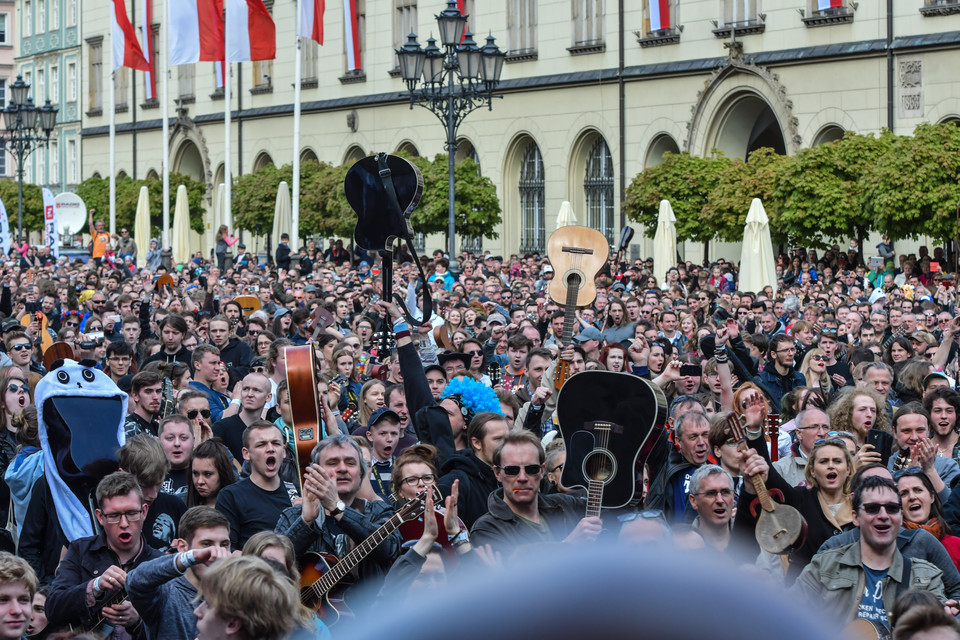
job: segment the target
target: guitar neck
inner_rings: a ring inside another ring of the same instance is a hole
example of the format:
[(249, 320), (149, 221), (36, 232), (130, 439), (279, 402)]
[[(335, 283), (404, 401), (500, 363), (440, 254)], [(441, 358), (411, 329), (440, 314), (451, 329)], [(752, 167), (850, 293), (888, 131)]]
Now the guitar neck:
[[(746, 441), (746, 431), (739, 418), (735, 413), (730, 413), (726, 420), (728, 428), (730, 429), (731, 435), (738, 443), (738, 450), (744, 452), (750, 449)], [(764, 481), (761, 476), (757, 475), (752, 477), (751, 482), (757, 495), (763, 511), (772, 512), (775, 508), (775, 502), (770, 498)]]
[(355, 567), (395, 531), (404, 521), (405, 513), (402, 509), (396, 513), (372, 534), (340, 560), (315, 583), (311, 587), (318, 597), (322, 597), (326, 594)]
[(589, 479), (588, 482), (588, 492), (586, 513), (586, 517), (599, 517), (601, 510), (604, 484), (602, 481)]
[(566, 297), (564, 311), (564, 322), (561, 340), (562, 345), (566, 346), (571, 342), (573, 335), (573, 330), (577, 320), (576, 316), (577, 300), (579, 295), (580, 283), (579, 276), (573, 275), (567, 279), (566, 286)]

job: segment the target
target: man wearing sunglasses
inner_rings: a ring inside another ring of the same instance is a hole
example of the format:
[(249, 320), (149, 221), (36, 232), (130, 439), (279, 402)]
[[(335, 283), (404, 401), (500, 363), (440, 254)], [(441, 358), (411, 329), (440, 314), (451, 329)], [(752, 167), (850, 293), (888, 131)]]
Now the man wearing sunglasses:
[(600, 517), (583, 517), (586, 507), (585, 499), (565, 494), (540, 495), (539, 489), (544, 473), (545, 452), (538, 438), (528, 431), (510, 432), (493, 452), (493, 464), (497, 479), (503, 485), (488, 497), (489, 511), (478, 519), (471, 529), (471, 543), (475, 546), (489, 544), (496, 551), (506, 554), (519, 546), (540, 544), (546, 542), (587, 542), (595, 540), (602, 528)]
[(820, 613), (832, 616), (842, 623), (863, 619), (889, 627), (888, 615), (896, 598), (908, 588), (931, 592), (942, 603), (946, 600), (941, 572), (934, 564), (918, 558), (907, 559), (897, 548), (897, 539), (902, 523), (901, 503), (896, 484), (888, 478), (877, 476), (865, 477), (852, 495), (853, 522), (860, 530), (860, 540), (815, 555), (798, 578), (793, 590)]
[(201, 391), (192, 389), (179, 394), (177, 407), (180, 415), (185, 417), (190, 423), (197, 442), (202, 442), (212, 436), (212, 416), (207, 395)]

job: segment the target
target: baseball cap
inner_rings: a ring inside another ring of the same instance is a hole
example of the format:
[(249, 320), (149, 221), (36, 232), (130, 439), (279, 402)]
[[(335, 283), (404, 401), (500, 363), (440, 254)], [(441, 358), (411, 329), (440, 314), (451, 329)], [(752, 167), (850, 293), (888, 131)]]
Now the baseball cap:
[(554, 270), (552, 266), (548, 264), (543, 266), (543, 273), (554, 272)]
[(372, 413), (368, 421), (368, 427), (372, 427), (379, 421), (385, 417), (390, 417), (398, 423), (402, 422), (400, 416), (393, 410), (383, 406)]
[(499, 323), (505, 326), (507, 324), (506, 319), (502, 314), (498, 313), (491, 313), (487, 318), (487, 325), (494, 323)]
[(937, 379), (941, 379), (947, 381), (950, 385), (950, 380), (948, 376), (941, 372), (932, 372), (924, 377), (922, 383), (923, 389), (926, 389), (930, 382)]
[(594, 340), (601, 341), (601, 334), (599, 330), (594, 327), (587, 327), (577, 335), (573, 337), (573, 340), (578, 343), (583, 343), (590, 340)]
[(13, 317), (9, 317), (3, 319), (0, 323), (0, 333), (5, 333), (14, 329), (22, 329), (22, 324)]

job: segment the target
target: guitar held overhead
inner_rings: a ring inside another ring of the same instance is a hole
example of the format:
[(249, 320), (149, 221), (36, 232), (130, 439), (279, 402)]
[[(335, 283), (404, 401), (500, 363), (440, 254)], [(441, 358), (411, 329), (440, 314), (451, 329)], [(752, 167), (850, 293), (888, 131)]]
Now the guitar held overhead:
[[(549, 238), (547, 250), (555, 275), (549, 286), (548, 293), (553, 300), (564, 307), (564, 323), (561, 344), (565, 346), (572, 340), (574, 327), (577, 323), (576, 308), (591, 304), (596, 297), (597, 292), (595, 282), (596, 277), (605, 266), (608, 255), (608, 244), (604, 235), (598, 231), (586, 227), (570, 225), (559, 228)], [(570, 375), (569, 363), (558, 359), (554, 385), (559, 390)]]

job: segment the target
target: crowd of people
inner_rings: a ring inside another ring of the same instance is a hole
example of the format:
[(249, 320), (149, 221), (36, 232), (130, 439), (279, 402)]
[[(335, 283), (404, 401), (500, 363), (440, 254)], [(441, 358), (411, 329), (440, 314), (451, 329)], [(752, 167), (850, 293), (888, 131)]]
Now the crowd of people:
[[(422, 283), (410, 256), (399, 254), (392, 288), (406, 304), (385, 298), (378, 257), (312, 241), (293, 252), (285, 235), (268, 260), (247, 254), (241, 241), (221, 227), (213, 255), (173, 267), (107, 261), (110, 238), (91, 217), (94, 252), (89, 262), (40, 258), (2, 270), (0, 381), (0, 519), (0, 638), (82, 637), (96, 628), (118, 638), (324, 638), (384, 611), (388, 603), (414, 603), (471, 569), (497, 572), (523, 549), (563, 544), (657, 547), (715, 559), (790, 591), (794, 601), (833, 615), (840, 626), (860, 620), (905, 640), (933, 630), (960, 639), (960, 490), (960, 444), (956, 289), (942, 249), (899, 256), (887, 237), (872, 256), (858, 248), (788, 252), (778, 259), (776, 284), (757, 292), (740, 291), (737, 264), (677, 262), (656, 279), (652, 259), (619, 262), (613, 252), (597, 278), (593, 302), (571, 310), (547, 292), (557, 274), (547, 255), (435, 254), (421, 261), (429, 277)], [(565, 440), (579, 425), (560, 424), (557, 407), (565, 383), (594, 370), (644, 378), (662, 396), (668, 413), (655, 424), (625, 424), (624, 429), (649, 430), (651, 446), (636, 463), (636, 494), (629, 505), (587, 517), (587, 487), (564, 486)], [(89, 487), (94, 536), (80, 536), (56, 506), (56, 485), (44, 468), (44, 447), (51, 446), (33, 395), (43, 376), (56, 376), (65, 361), (43, 358), (52, 343), (68, 344), (72, 359), (128, 395), (117, 464)], [(766, 487), (802, 515), (806, 525), (785, 554), (775, 555), (757, 542)], [(302, 430), (293, 408), (313, 404), (321, 437), (304, 469), (296, 462)], [(315, 390), (288, 382), (288, 349), (314, 346)], [(423, 288), (431, 291), (433, 317), (422, 318)], [(738, 439), (732, 413), (745, 428)]]

